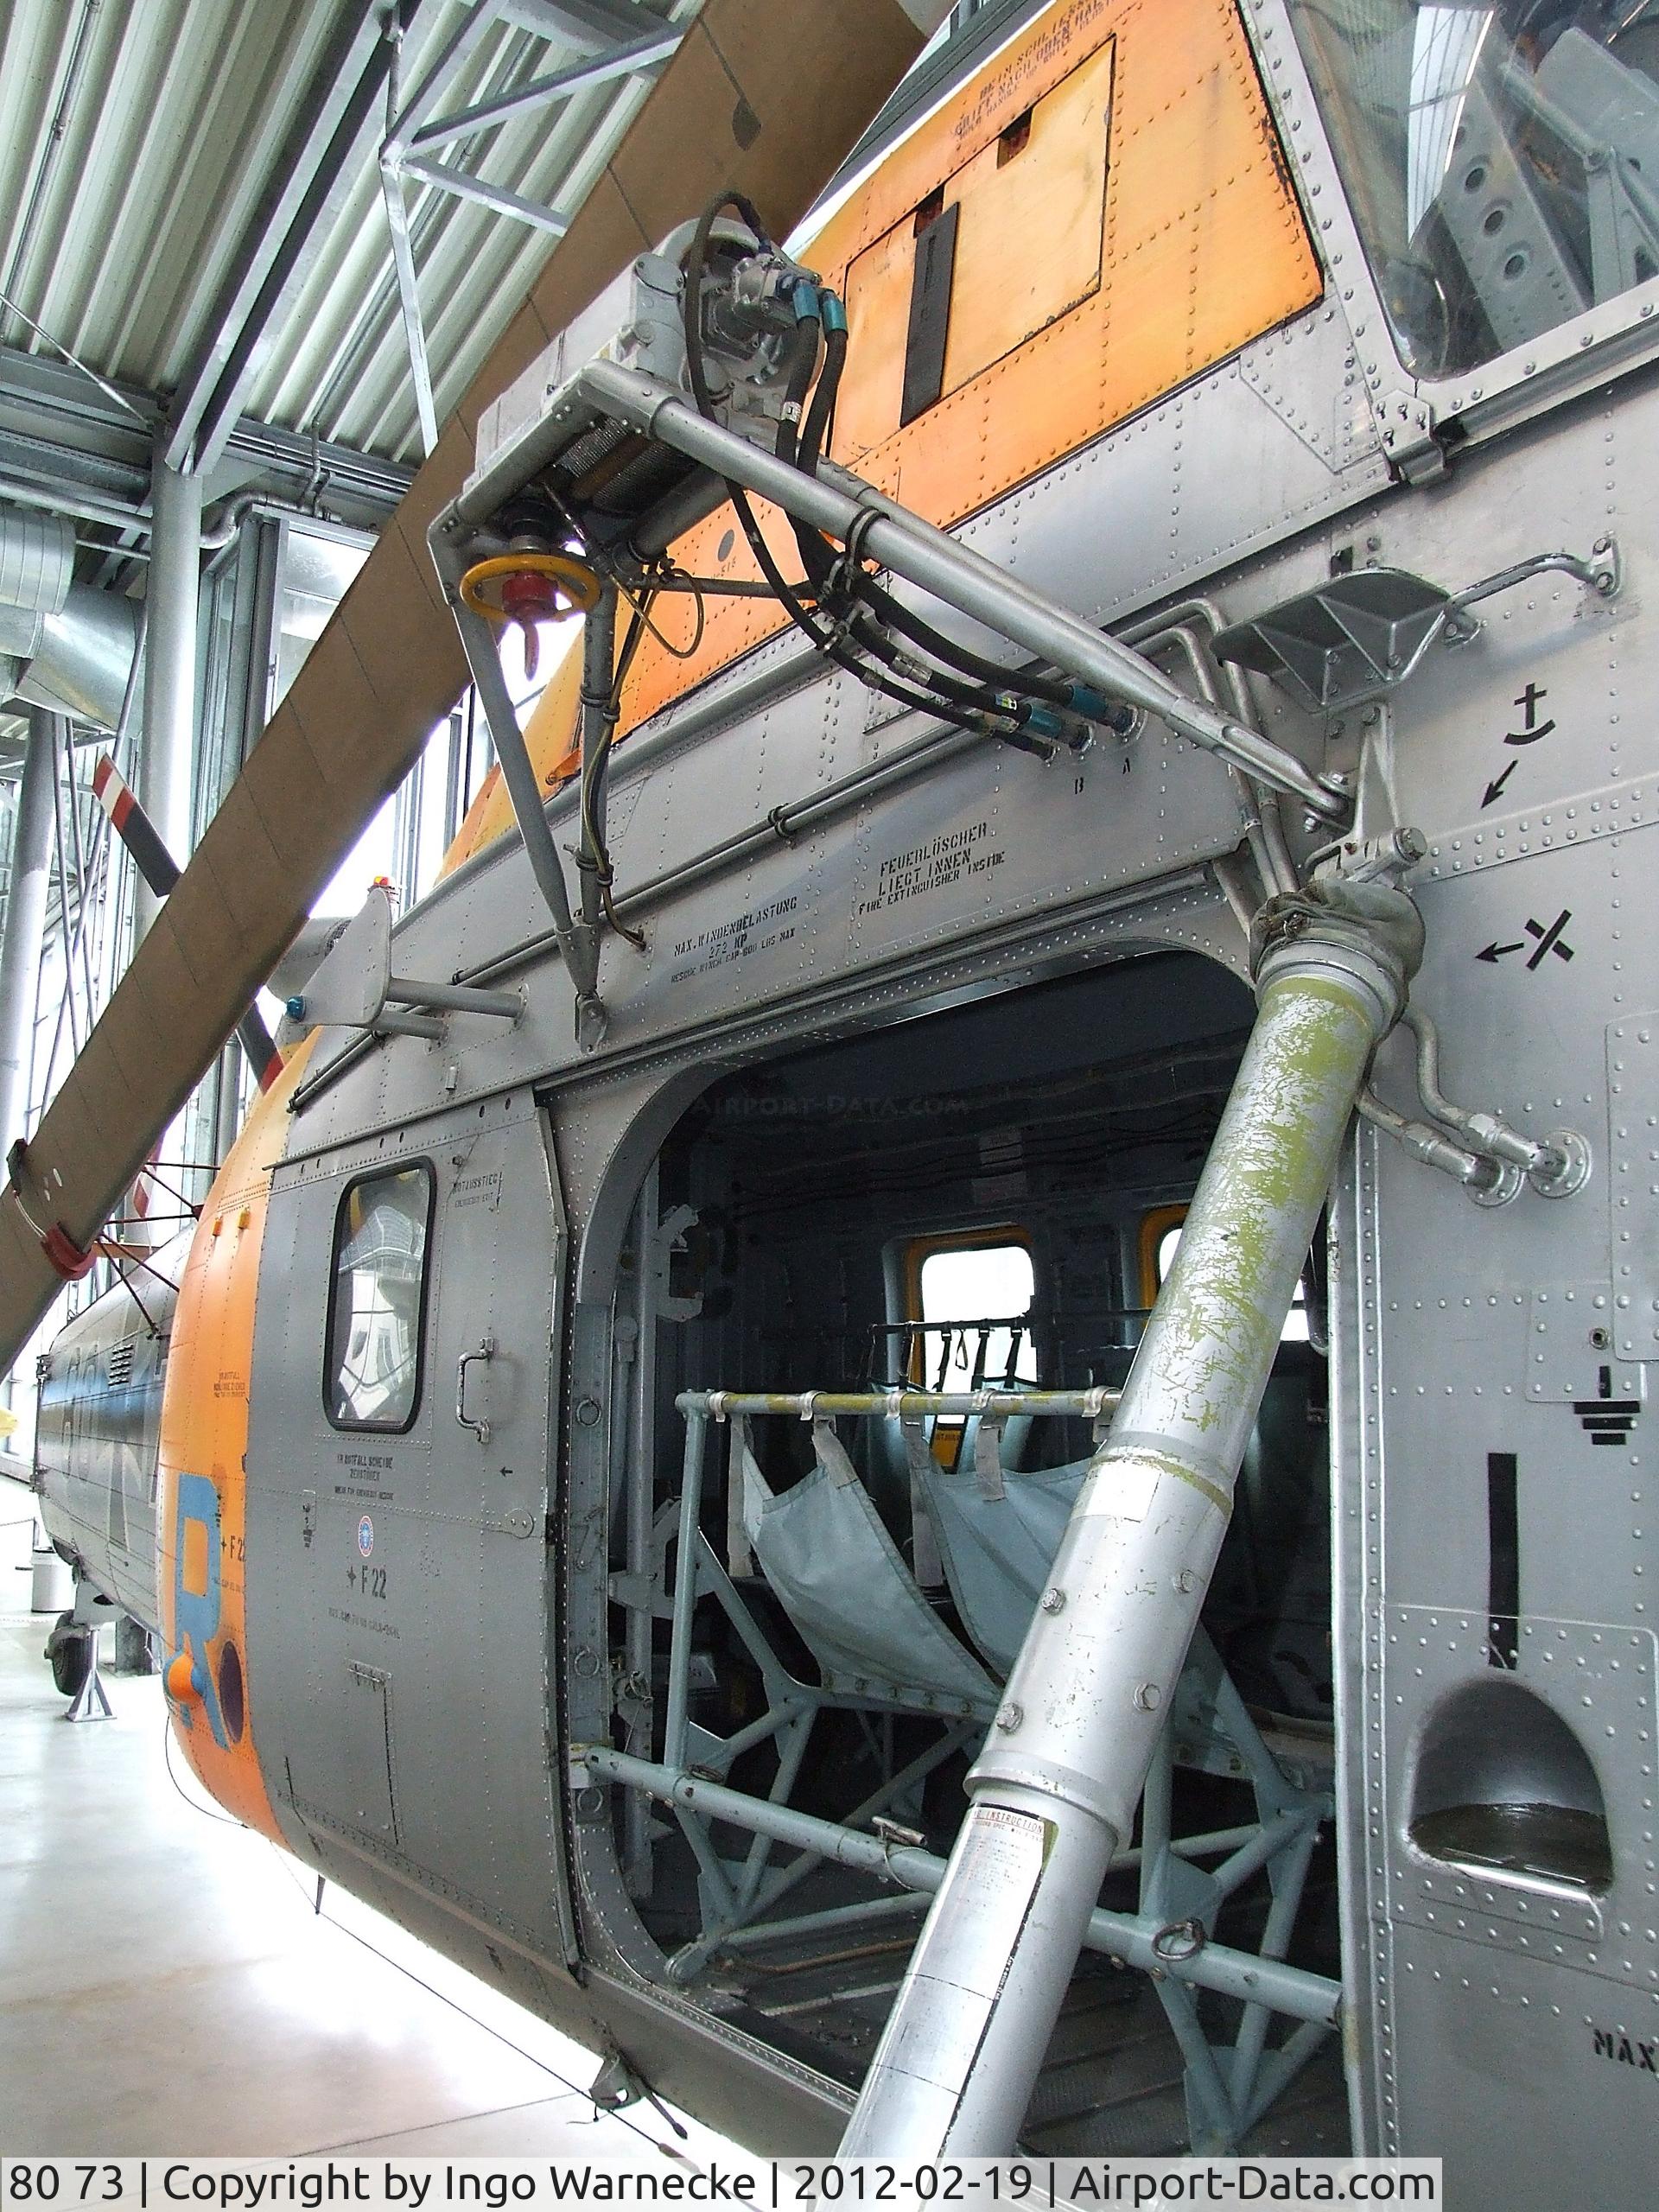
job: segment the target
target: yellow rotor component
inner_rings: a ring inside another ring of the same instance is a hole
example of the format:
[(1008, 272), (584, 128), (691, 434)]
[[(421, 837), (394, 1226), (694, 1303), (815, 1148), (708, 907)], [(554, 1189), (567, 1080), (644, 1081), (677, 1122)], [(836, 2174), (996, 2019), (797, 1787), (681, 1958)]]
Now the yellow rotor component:
[[(550, 580), (557, 588), (544, 610), (545, 619), (559, 620), (574, 612), (586, 613), (597, 604), (602, 587), (594, 570), (573, 556), (563, 554), (522, 551), (489, 558), (473, 565), (461, 578), (460, 589), (463, 602), (474, 611), (500, 625), (523, 619), (517, 611), (484, 596), (483, 586), (516, 577), (537, 577)], [(558, 605), (560, 594), (568, 603)]]
[[(588, 613), (598, 601), (601, 590), (601, 582), (592, 569), (569, 555), (525, 550), (491, 558), (474, 564), (461, 578), (460, 588), (464, 605), (498, 625), (517, 624), (524, 633), (525, 676), (535, 677), (538, 661), (537, 621), (562, 620), (574, 612)], [(483, 587), (494, 581), (499, 588), (499, 604), (484, 595)]]

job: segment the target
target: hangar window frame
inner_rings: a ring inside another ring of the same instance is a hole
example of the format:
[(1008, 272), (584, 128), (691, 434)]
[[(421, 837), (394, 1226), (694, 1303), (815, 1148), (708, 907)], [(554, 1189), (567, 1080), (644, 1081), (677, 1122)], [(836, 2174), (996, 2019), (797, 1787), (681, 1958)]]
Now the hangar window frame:
[[(321, 1399), (325, 1416), (332, 1428), (343, 1433), (408, 1434), (420, 1416), (424, 1394), (428, 1327), (431, 1306), (433, 1237), (437, 1177), (434, 1160), (424, 1154), (393, 1162), (380, 1162), (349, 1179), (337, 1200), (330, 1254), (328, 1290), (323, 1341)], [(406, 1412), (397, 1421), (353, 1417), (337, 1411), (343, 1361), (336, 1344), (342, 1253), (353, 1195), (374, 1184), (390, 1184), (413, 1173), (420, 1175), (425, 1185), (425, 1207), (422, 1225), (420, 1294), (414, 1330), (414, 1376)]]

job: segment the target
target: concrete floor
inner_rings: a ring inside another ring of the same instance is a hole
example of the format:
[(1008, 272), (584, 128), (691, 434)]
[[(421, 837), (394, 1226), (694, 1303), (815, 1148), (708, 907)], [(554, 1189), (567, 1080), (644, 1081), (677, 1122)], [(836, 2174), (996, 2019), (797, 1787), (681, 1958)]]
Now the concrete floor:
[[(272, 1846), (179, 1794), (196, 1785), (175, 1758), (176, 1789), (164, 1755), (164, 1708), (157, 1680), (105, 1676), (114, 1719), (72, 1727), (41, 1655), (49, 1618), (27, 1616), (29, 1580), (8, 1571), (18, 1555), (15, 1529), (0, 1537), (0, 2148), (8, 2153), (293, 2156), (341, 2149), (425, 2156), (547, 2154), (661, 2170), (662, 2159), (755, 2163), (692, 2121), (683, 2145), (648, 2104), (599, 2115), (580, 2090), (598, 2069), (593, 2056), (332, 1887), (318, 1918), (306, 1873)], [(27, 1496), (0, 1484), (0, 1522), (29, 1507)]]

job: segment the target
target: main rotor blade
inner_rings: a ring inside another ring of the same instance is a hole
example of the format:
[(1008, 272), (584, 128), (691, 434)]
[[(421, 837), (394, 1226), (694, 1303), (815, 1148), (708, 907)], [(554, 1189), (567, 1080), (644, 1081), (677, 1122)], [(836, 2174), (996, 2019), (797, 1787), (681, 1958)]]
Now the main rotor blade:
[(0, 1206), (0, 1374), (10, 1366), (159, 1136), (184, 1103), (378, 805), (395, 789), (467, 680), (457, 632), (429, 561), (425, 529), (469, 472), (478, 415), (626, 264), (728, 186), (747, 193), (780, 237), (802, 216), (910, 62), (943, 7), (927, 0), (709, 0), (394, 514), (213, 819), (29, 1145), (13, 1147)]
[[(94, 765), (93, 792), (152, 893), (164, 899), (176, 886), (181, 873), (143, 807), (119, 774), (111, 756), (104, 753)], [(256, 1003), (251, 1001), (238, 1019), (235, 1030), (261, 1090), (270, 1089), (282, 1073), (283, 1061)]]

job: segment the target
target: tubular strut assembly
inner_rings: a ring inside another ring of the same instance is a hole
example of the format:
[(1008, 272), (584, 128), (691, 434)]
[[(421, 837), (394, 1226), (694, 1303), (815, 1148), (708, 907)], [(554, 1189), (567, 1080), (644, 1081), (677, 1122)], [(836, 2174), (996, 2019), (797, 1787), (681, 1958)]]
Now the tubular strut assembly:
[[(1207, 699), (1193, 699), (1143, 654), (1103, 633), (817, 453), (817, 402), (798, 452), (769, 452), (681, 399), (667, 383), (601, 359), (582, 370), (569, 389), (569, 403), (672, 448), (727, 485), (742, 518), (751, 493), (769, 499), (795, 523), (801, 544), (822, 549), (824, 571), (811, 588), (847, 596), (848, 610), (823, 631), (766, 555), (762, 564), (785, 607), (821, 652), (884, 693), (946, 722), (1047, 753), (1071, 721), (1103, 721), (1122, 731), (1148, 713), (1273, 791), (1295, 798), (1319, 820), (1338, 823), (1351, 810), (1347, 791), (1314, 773), (1287, 750)], [(524, 741), (490, 628), (454, 531), (467, 518), (465, 495), (453, 516), (431, 532), (431, 549), (457, 621), (528, 856), (576, 995), (578, 1040), (588, 1049), (601, 1041), (607, 1020), (596, 983), (601, 929), (594, 893), (605, 892), (605, 919), (620, 930), (609, 902), (601, 825), (585, 808), (578, 871), (584, 880), (578, 914), (545, 814), (546, 798)], [(868, 561), (1014, 645), (1058, 677), (1001, 670), (937, 633), (862, 572)], [(615, 582), (581, 596), (589, 633), (584, 685), (584, 756), (608, 713), (594, 682), (613, 634)], [(975, 680), (922, 663), (919, 652), (948, 652)], [(885, 637), (889, 621), (912, 641), (901, 650)], [(843, 550), (831, 560), (817, 533), (839, 540)], [(584, 799), (595, 795), (584, 763)], [(880, 666), (858, 658), (857, 648), (875, 655)]]
[(1057, 1603), (1034, 1612), (995, 1724), (967, 1782), (972, 1803), (864, 2084), (841, 2152), (915, 2159), (1005, 2152), (1017, 2135), (1108, 1867), (1131, 1827), (1230, 1517), (1236, 1476), (1312, 1236), (1375, 1047), (1399, 1018), (1422, 950), (1421, 918), (1393, 881), (1409, 862), (1403, 853), (1357, 883), (1330, 876), (1304, 894), (1268, 901), (1252, 934), (1259, 1015), (1186, 1221), (1176, 1262), (1152, 1314), (1107, 1440), (1097, 1451), (1051, 1571)]

